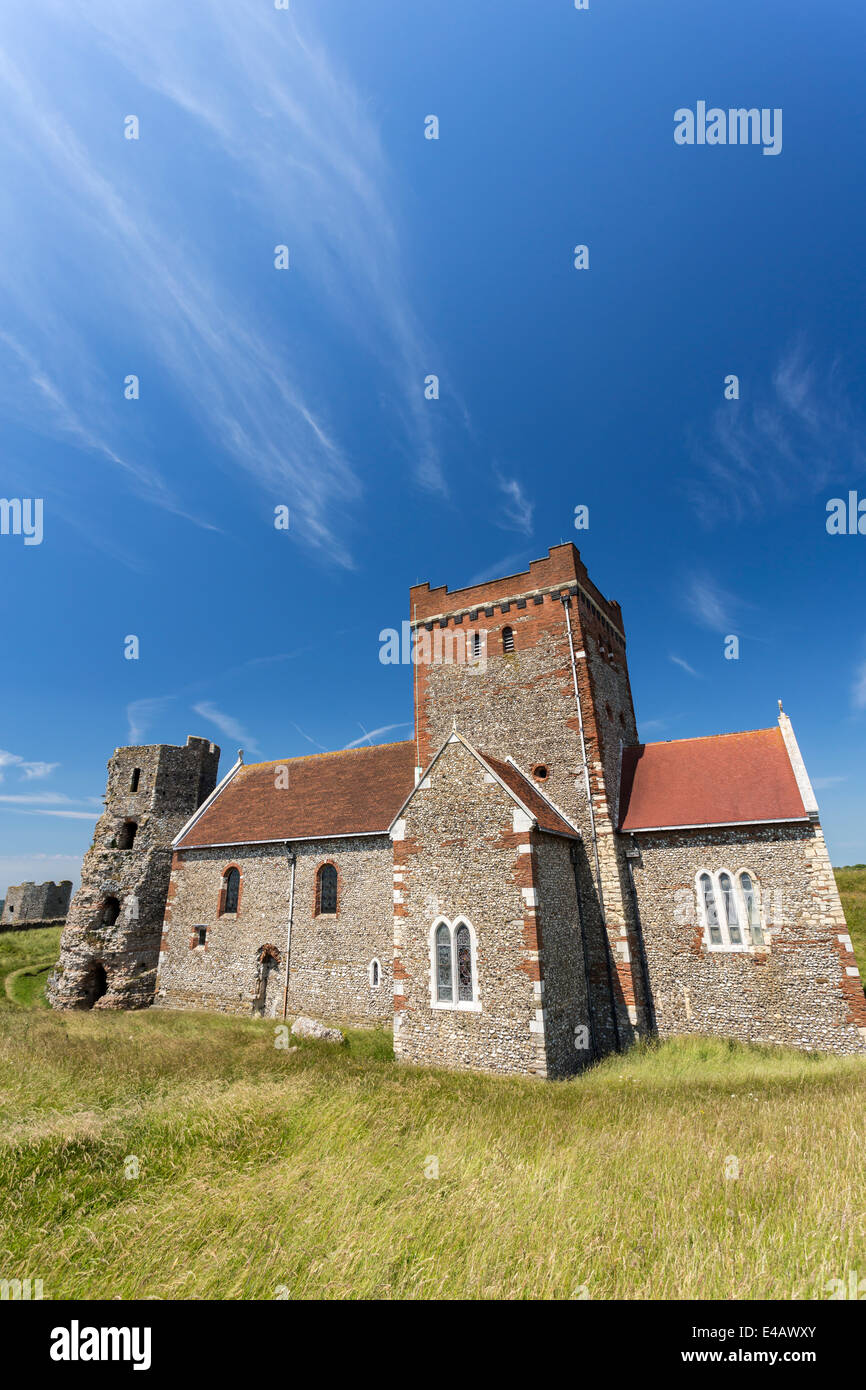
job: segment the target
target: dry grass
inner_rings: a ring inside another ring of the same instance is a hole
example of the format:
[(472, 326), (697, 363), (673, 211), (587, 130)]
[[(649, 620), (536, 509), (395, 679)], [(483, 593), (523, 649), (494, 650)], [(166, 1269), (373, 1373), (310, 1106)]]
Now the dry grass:
[[(641, 1048), (569, 1082), (556, 1084), (396, 1067), (387, 1034), (353, 1032), (345, 1049), (304, 1041), (294, 1054), (276, 1048), (273, 1023), (205, 1014), (56, 1014), (0, 997), (0, 1278), (43, 1278), (46, 1297), (272, 1298), (445, 1297), (498, 1298), (822, 1298), (826, 1280), (866, 1271), (866, 1168), (864, 1146), (866, 1063), (692, 1038)], [(0, 955), (0, 973), (51, 954), (33, 932)], [(740, 1177), (725, 1176), (736, 1158)], [(137, 1158), (139, 1177), (125, 1176)]]
[[(555, 1084), (394, 1067), (386, 1035), (353, 1033), (348, 1049), (307, 1042), (291, 1055), (274, 1047), (273, 1024), (207, 1015), (54, 1015), (23, 1010), (5, 1017), (0, 1052), (0, 1184), (5, 1193), (0, 1224), (0, 1275), (42, 1279), (49, 1297), (273, 1298), (283, 1285), (292, 1297), (575, 1297), (584, 1285), (591, 1297), (660, 1298), (820, 1297), (825, 1280), (866, 1266), (863, 1118), (866, 1064), (687, 1038), (612, 1059), (577, 1081)], [(728, 1156), (738, 1158), (740, 1178), (725, 1178)], [(129, 1156), (138, 1157), (140, 1177), (124, 1176)]]

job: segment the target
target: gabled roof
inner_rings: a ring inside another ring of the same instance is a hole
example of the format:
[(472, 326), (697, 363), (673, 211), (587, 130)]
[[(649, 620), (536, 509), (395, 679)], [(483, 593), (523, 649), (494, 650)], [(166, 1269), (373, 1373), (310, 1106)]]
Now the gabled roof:
[(634, 746), (623, 750), (620, 796), (620, 831), (809, 820), (781, 728), (770, 729)]
[[(394, 815), (414, 782), (414, 744), (410, 741), (247, 765), (241, 764), (212, 801), (187, 826), (175, 842), (176, 849), (222, 845), (286, 841), (366, 834), (386, 834)], [(281, 767), (286, 769), (288, 786), (281, 785), (287, 778), (278, 774)]]
[(579, 832), (553, 805), (537, 787), (535, 783), (510, 759), (506, 762), (502, 762), (488, 754), (481, 754), (485, 761), (493, 772), (499, 776), (513, 794), (521, 801), (537, 822), (540, 829), (572, 837), (579, 837)]
[(419, 788), (423, 787), (433, 768), (450, 744), (457, 742), (467, 749), (487, 773), (496, 780), (511, 799), (541, 830), (575, 839), (580, 839), (580, 831), (565, 818), (511, 759), (505, 762), (480, 752), (462, 735), (455, 730), (441, 745), (416, 785), (405, 799), (393, 819), (391, 828), (400, 819)]

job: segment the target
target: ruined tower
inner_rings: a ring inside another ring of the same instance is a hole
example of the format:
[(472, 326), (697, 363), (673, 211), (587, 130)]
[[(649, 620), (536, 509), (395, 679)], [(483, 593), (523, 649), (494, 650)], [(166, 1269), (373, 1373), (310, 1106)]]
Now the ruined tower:
[(83, 861), (81, 885), (73, 900), (62, 937), (60, 960), (47, 990), (53, 1008), (106, 1008), (129, 1009), (147, 1007), (153, 1000), (163, 918), (170, 875), (172, 839), (216, 786), (220, 749), (206, 739), (190, 736), (185, 747), (168, 745), (132, 746), (117, 749), (109, 762), (104, 812), (96, 824), (93, 842)]
[[(568, 543), (553, 547), (527, 571), (458, 590), (418, 585), (410, 590), (410, 617), (418, 638), (424, 628), (432, 641), (432, 659), (418, 663), (415, 717), (420, 766), (425, 767), (454, 727), (483, 752), (514, 759), (582, 830), (582, 844), (575, 861), (599, 1039), (606, 1049), (625, 1045), (648, 1026), (649, 1014), (642, 945), (636, 923), (624, 847), (616, 835), (622, 747), (638, 743), (627, 664), (624, 626), (619, 604), (604, 597), (589, 577), (578, 550)], [(454, 660), (461, 632), (481, 634), (481, 661)]]

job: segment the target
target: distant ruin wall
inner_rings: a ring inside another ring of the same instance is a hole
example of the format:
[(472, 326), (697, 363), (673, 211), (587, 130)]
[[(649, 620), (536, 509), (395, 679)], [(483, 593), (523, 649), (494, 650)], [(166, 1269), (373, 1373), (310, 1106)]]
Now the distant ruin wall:
[(63, 880), (59, 884), (52, 881), (37, 884), (31, 881), (8, 888), (3, 904), (3, 910), (0, 916), (0, 931), (20, 930), (52, 925), (61, 925), (65, 922), (69, 907), (72, 890), (72, 880)]

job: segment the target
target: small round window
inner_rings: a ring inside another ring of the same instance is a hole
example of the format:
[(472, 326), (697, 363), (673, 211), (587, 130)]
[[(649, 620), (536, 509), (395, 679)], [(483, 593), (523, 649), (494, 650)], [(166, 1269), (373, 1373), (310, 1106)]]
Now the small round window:
[(543, 764), (538, 764), (533, 767), (532, 774), (537, 780), (545, 780), (548, 776), (548, 767)]

